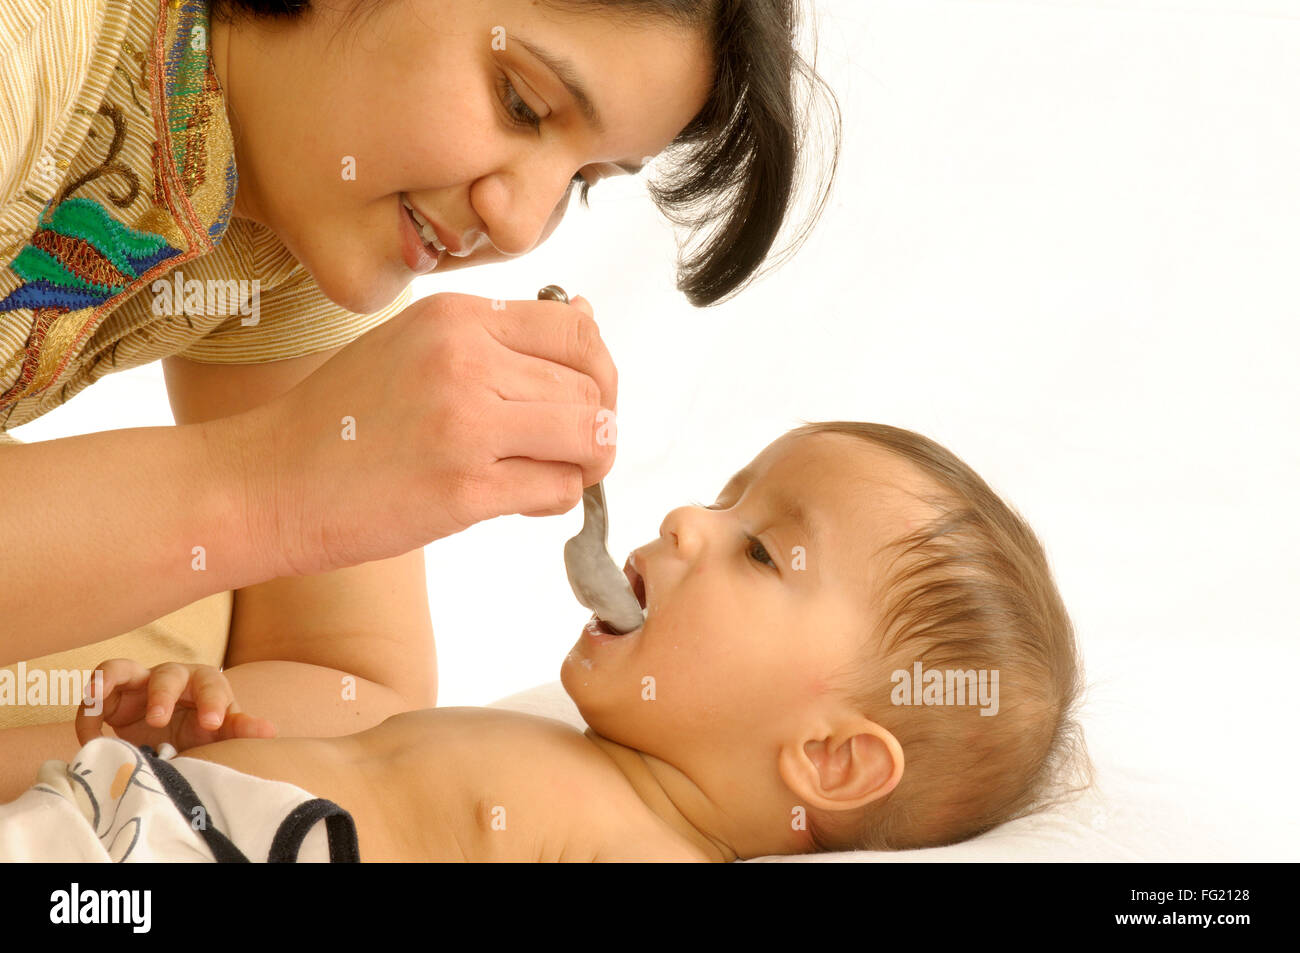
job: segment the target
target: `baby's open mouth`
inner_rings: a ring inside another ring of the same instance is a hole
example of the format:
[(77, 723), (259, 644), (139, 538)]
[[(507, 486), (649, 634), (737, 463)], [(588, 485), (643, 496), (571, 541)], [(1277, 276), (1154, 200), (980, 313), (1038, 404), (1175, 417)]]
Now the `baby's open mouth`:
[[(633, 565), (632, 557), (630, 555), (623, 568), (624, 574), (628, 580), (632, 591), (641, 607), (644, 615), (648, 616), (645, 581)], [(595, 629), (605, 635), (620, 636), (628, 635), (640, 631), (640, 627), (625, 633), (619, 632), (594, 613), (592, 619)]]
[(624, 566), (623, 571), (628, 580), (632, 590), (644, 613), (647, 608), (645, 581), (635, 567), (630, 554)]

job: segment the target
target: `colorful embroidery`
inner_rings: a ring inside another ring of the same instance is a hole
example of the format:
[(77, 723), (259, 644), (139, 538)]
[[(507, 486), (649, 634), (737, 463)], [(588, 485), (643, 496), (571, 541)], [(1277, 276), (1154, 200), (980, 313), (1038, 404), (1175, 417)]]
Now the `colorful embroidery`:
[(180, 253), (179, 249), (171, 248), (160, 236), (135, 230), (113, 219), (101, 205), (89, 199), (71, 198), (56, 206), (50, 224), (41, 226), (28, 244), (8, 266), (26, 282), (0, 302), (0, 313), (20, 308), (57, 307), (73, 310), (96, 306), (113, 297), (153, 266)]
[[(106, 174), (116, 174), (125, 177), (128, 187), (127, 192), (121, 196), (109, 196), (110, 201), (120, 208), (126, 208), (134, 202), (139, 193), (139, 179), (135, 172), (123, 163), (115, 161), (126, 135), (126, 124), (120, 109), (113, 104), (105, 103), (100, 106), (98, 113), (107, 117), (113, 125), (113, 135), (106, 158), (100, 165), (75, 179), (63, 189), (53, 204), (57, 205), (63, 202), (86, 184)], [(94, 130), (90, 130), (90, 136), (94, 136)]]
[[(31, 309), (30, 330), (18, 379), (0, 395), (0, 410), (6, 423), (20, 399), (38, 394), (59, 379), (116, 302), (178, 265), (212, 251), (228, 227), (238, 180), (224, 100), (205, 43), (195, 44), (195, 35), (209, 36), (208, 0), (158, 0), (159, 17), (149, 58), (125, 43), (125, 61), (139, 64), (141, 84), (150, 94), (150, 117), (162, 115), (166, 122), (152, 121), (151, 188), (144, 192), (136, 172), (117, 158), (127, 134), (127, 118), (115, 104), (104, 102), (97, 111), (111, 122), (114, 134), (103, 162), (72, 180), (44, 209), (37, 229), (7, 267), (22, 281), (0, 301), (0, 313)], [(119, 194), (107, 193), (108, 203), (127, 211), (143, 194), (152, 198), (152, 206), (132, 218), (136, 228), (114, 218), (105, 204), (73, 193), (108, 174), (121, 177), (125, 187)], [(129, 94), (139, 107), (133, 84)]]

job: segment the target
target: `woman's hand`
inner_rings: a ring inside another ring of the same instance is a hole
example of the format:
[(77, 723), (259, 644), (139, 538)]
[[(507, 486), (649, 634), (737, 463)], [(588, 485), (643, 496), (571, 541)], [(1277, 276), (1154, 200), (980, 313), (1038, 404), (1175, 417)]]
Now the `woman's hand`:
[(75, 730), (81, 745), (101, 736), (104, 723), (112, 727), (117, 736), (138, 746), (148, 745), (157, 750), (164, 741), (180, 751), (200, 745), (236, 738), (268, 738), (276, 736), (272, 722), (241, 712), (228, 681), (221, 671), (209, 666), (168, 662), (149, 669), (131, 659), (115, 659), (102, 663), (95, 671), (103, 673), (102, 686), (98, 686), (94, 675), (75, 719)]
[(458, 294), (439, 294), (419, 301), (343, 349), (290, 392), (250, 412), (252, 444), (266, 449), (252, 464), (266, 519), (260, 528), (283, 575), (316, 574), (405, 553), (485, 519), (505, 514), (552, 515), (566, 512), (580, 501), (583, 487), (601, 480), (613, 465), (617, 374), (586, 301), (576, 297), (570, 304), (533, 300), (500, 301)]

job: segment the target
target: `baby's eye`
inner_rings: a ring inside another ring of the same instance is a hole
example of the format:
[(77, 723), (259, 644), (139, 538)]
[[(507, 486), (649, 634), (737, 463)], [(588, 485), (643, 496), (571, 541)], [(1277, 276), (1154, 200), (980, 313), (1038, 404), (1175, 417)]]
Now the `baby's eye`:
[(749, 536), (748, 554), (759, 562), (776, 568), (776, 565), (761, 542), (755, 537)]

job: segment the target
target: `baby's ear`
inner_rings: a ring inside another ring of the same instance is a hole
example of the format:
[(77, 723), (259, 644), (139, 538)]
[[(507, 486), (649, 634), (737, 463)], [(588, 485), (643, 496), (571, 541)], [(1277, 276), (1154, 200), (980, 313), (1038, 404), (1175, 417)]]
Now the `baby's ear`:
[(785, 784), (806, 806), (829, 811), (853, 810), (887, 795), (895, 788), (903, 775), (904, 758), (901, 746), (891, 732), (866, 718), (837, 726), (836, 731), (784, 745), (780, 751), (778, 769)]

